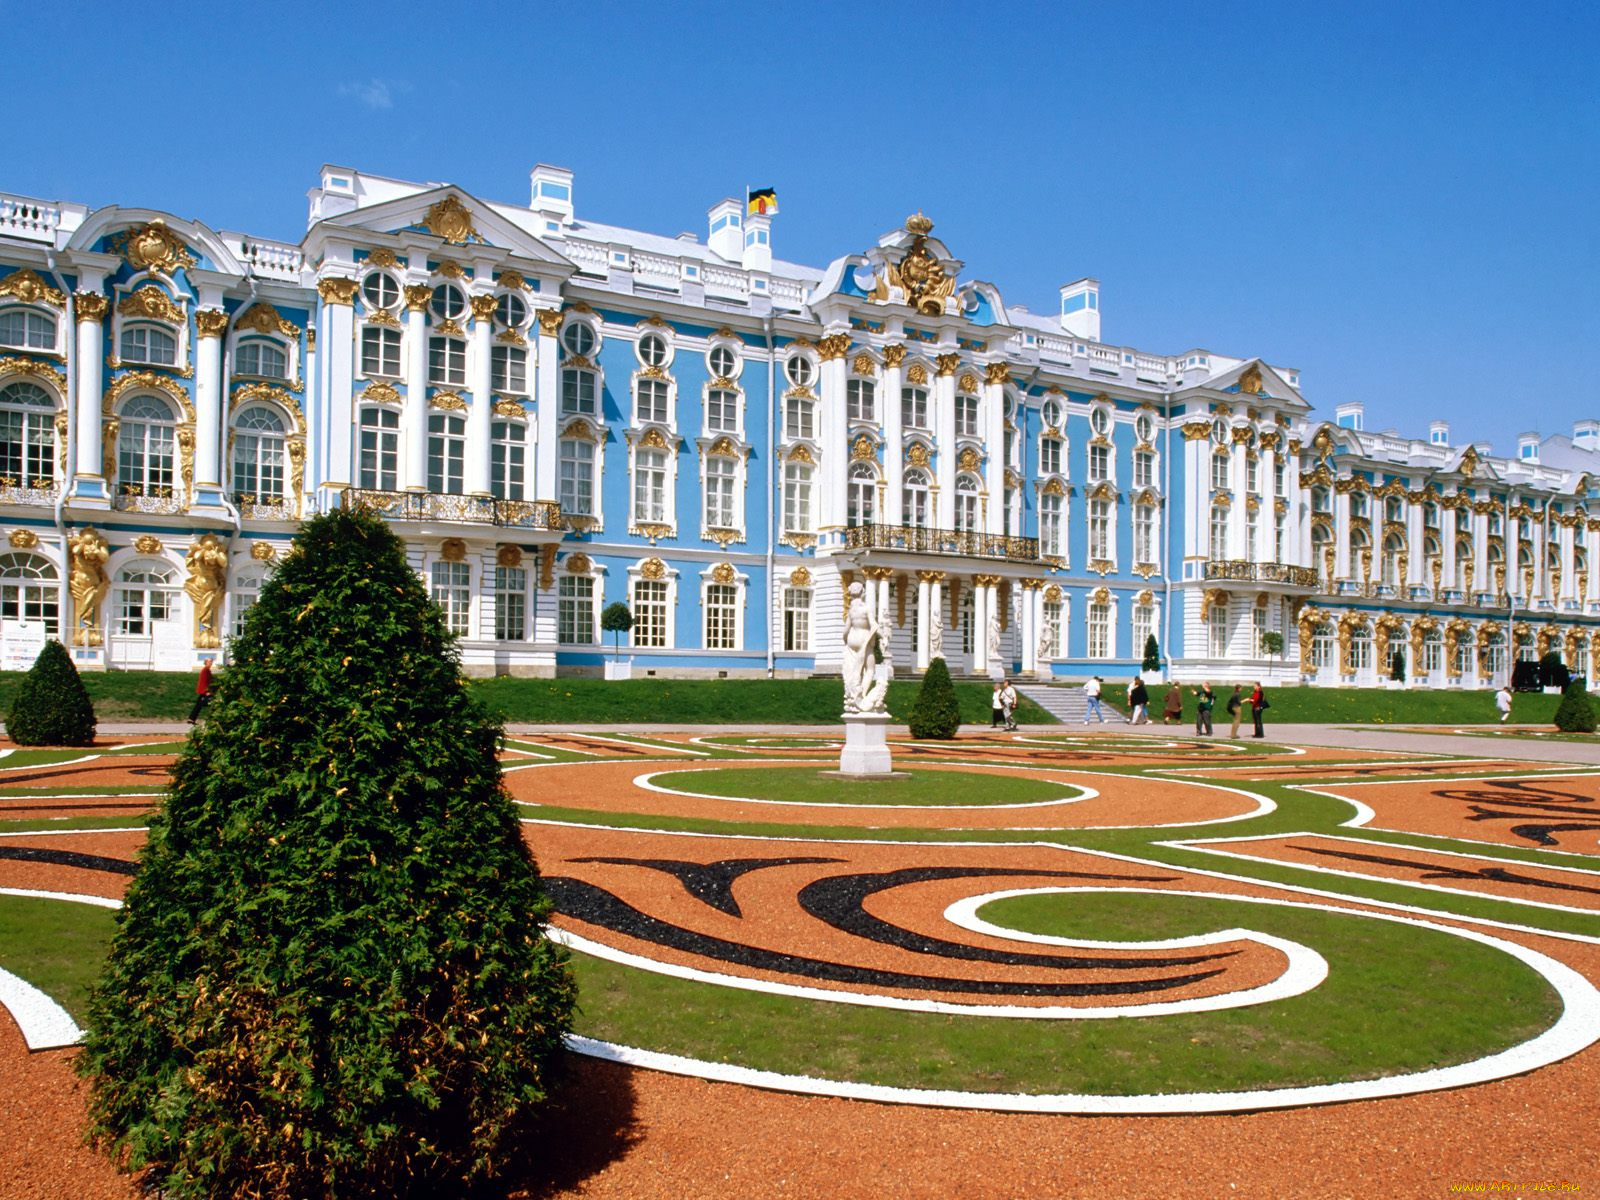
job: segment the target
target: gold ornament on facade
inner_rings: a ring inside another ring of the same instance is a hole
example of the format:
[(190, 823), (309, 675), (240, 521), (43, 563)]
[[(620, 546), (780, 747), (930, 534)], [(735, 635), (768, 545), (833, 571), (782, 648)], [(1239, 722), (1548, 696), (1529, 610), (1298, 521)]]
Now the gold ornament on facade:
[(180, 472), (183, 483), (183, 501), (185, 509), (193, 502), (193, 492), (195, 431), (192, 422), (178, 427), (176, 431)]
[(819, 358), (823, 361), (829, 361), (842, 358), (848, 353), (851, 339), (849, 335), (844, 333), (836, 333), (822, 337), (818, 343)]
[(126, 231), (109, 239), (111, 248), (136, 270), (146, 270), (171, 275), (177, 270), (192, 267), (196, 260), (178, 236), (168, 229), (164, 221), (156, 219), (138, 228)]
[(48, 381), (65, 397), (66, 389), (66, 377), (64, 373), (46, 364), (17, 357), (0, 358), (0, 377), (12, 375), (34, 376)]
[(440, 557), (443, 561), (451, 563), (460, 563), (466, 560), (467, 550), (465, 542), (458, 538), (447, 538), (440, 545)]
[(646, 448), (659, 449), (665, 450), (670, 448), (666, 437), (659, 428), (652, 427), (646, 431), (640, 440), (639, 445)]
[(520, 547), (512, 545), (500, 545), (496, 553), (496, 566), (512, 569), (521, 568), (523, 561), (523, 553)]
[(985, 368), (985, 382), (989, 384), (1003, 384), (1008, 381), (1010, 372), (1009, 364), (1002, 362), (988, 364)]
[(929, 450), (923, 443), (914, 442), (907, 448), (906, 461), (909, 466), (923, 468), (929, 466), (931, 459)]
[(452, 391), (445, 391), (434, 394), (429, 400), (430, 407), (435, 410), (448, 411), (466, 411), (469, 407), (467, 401), (460, 395)]
[(493, 319), (498, 301), (493, 294), (480, 294), (471, 296), (470, 302), (473, 318), (480, 321), (487, 321)]
[(465, 330), (456, 320), (447, 318), (441, 321), (434, 327), (433, 332), (438, 335), (465, 338)]
[(456, 196), (448, 195), (431, 206), (424, 215), (421, 223), (427, 230), (451, 244), (464, 244), (477, 235), (471, 211), (466, 208)]
[(494, 415), (524, 421), (527, 417), (527, 412), (522, 402), (510, 399), (503, 398), (496, 400), (493, 409)]
[(885, 366), (891, 368), (900, 367), (907, 353), (907, 347), (902, 344), (890, 344), (883, 347), (883, 355)]
[(572, 421), (563, 429), (560, 436), (594, 443), (599, 443), (601, 439), (589, 423), (580, 418)]
[(403, 287), (403, 296), (406, 309), (411, 312), (423, 312), (428, 308), (432, 294), (432, 289), (424, 284), (408, 284)]
[(397, 405), (403, 403), (403, 398), (397, 389), (389, 383), (380, 381), (370, 385), (357, 397), (361, 402)]
[(143, 534), (134, 541), (134, 547), (140, 554), (153, 555), (161, 553), (163, 549), (163, 545), (160, 539), (151, 534)]
[(1241, 393), (1249, 395), (1258, 395), (1262, 394), (1263, 379), (1259, 364), (1252, 364), (1239, 378), (1239, 388)]
[(59, 309), (65, 309), (67, 294), (47, 284), (33, 269), (22, 268), (0, 280), (0, 297), (10, 297), (24, 304), (44, 304)]
[(193, 646), (202, 650), (221, 647), (220, 616), (225, 587), (228, 558), (226, 547), (215, 534), (205, 534), (191, 547), (186, 556), (187, 578), (183, 589), (193, 602), (194, 618)]
[(958, 390), (964, 393), (972, 393), (976, 391), (978, 387), (978, 380), (976, 376), (970, 372), (961, 375), (957, 385)]
[(325, 304), (339, 306), (352, 306), (359, 286), (357, 280), (334, 277), (330, 277), (318, 281), (317, 287), (319, 295)]
[(536, 316), (540, 331), (542, 336), (553, 337), (558, 333), (563, 320), (563, 315), (560, 309), (542, 309), (537, 311)]
[(367, 262), (370, 266), (385, 268), (395, 268), (398, 264), (398, 260), (392, 249), (381, 247), (368, 252)]
[(1209, 421), (1202, 420), (1188, 422), (1181, 426), (1182, 435), (1186, 441), (1202, 441), (1208, 438), (1211, 432), (1211, 425)]
[(664, 579), (667, 573), (665, 565), (661, 559), (652, 557), (643, 561), (638, 569), (640, 574), (645, 580), (656, 581)]
[(301, 328), (282, 316), (273, 306), (265, 302), (258, 302), (246, 311), (236, 322), (236, 329), (243, 331), (250, 331), (279, 336), (292, 340), (297, 340), (301, 332)]
[(195, 421), (195, 411), (187, 391), (179, 384), (166, 376), (147, 371), (133, 371), (118, 376), (103, 396), (102, 416), (110, 416), (117, 402), (130, 391), (147, 389), (161, 391), (173, 400), (183, 412), (189, 422)]
[(8, 539), (10, 545), (15, 549), (29, 549), (37, 545), (39, 540), (37, 534), (27, 529), (18, 529), (11, 532)]
[(163, 291), (152, 284), (140, 288), (122, 299), (117, 305), (119, 315), (162, 321), (181, 325), (186, 319), (184, 309)]
[(803, 588), (811, 586), (812, 578), (810, 570), (802, 565), (793, 569), (789, 576), (789, 585), (798, 588)]
[(976, 472), (980, 466), (980, 460), (978, 452), (972, 447), (965, 447), (960, 452), (957, 463), (958, 469), (964, 472)]
[(955, 376), (960, 366), (960, 355), (955, 353), (947, 353), (936, 356), (936, 372), (941, 377)]
[(927, 248), (926, 239), (934, 224), (920, 213), (906, 220), (906, 230), (914, 235), (912, 244), (898, 264), (886, 263), (870, 297), (875, 302), (888, 302), (891, 298), (890, 288), (901, 288), (906, 303), (918, 312), (927, 315), (938, 315), (944, 312), (946, 299), (954, 294), (955, 276), (948, 275), (939, 260)]
[(735, 583), (736, 573), (734, 567), (729, 563), (723, 562), (715, 565), (711, 571), (711, 578), (714, 583), (725, 585)]
[(73, 644), (79, 646), (100, 646), (103, 642), (99, 607), (109, 587), (105, 566), (110, 554), (105, 538), (91, 526), (69, 536), (69, 590), (74, 606)]
[(258, 541), (252, 544), (250, 550), (250, 555), (253, 560), (260, 562), (272, 562), (276, 556), (276, 549), (271, 543)]
[(585, 554), (580, 552), (567, 555), (563, 562), (564, 569), (568, 575), (584, 575), (589, 573), (592, 569), (591, 559)]
[(1458, 472), (1464, 476), (1471, 477), (1476, 473), (1480, 462), (1475, 448), (1469, 446), (1463, 454), (1458, 466)]
[(516, 270), (508, 269), (500, 271), (495, 277), (497, 285), (502, 288), (510, 290), (527, 290), (527, 283), (524, 276)]
[(630, 527), (630, 534), (646, 538), (652, 546), (658, 541), (672, 536), (673, 528), (670, 524), (658, 522), (637, 522)]
[(922, 363), (914, 363), (907, 371), (907, 381), (912, 384), (919, 385), (927, 384), (928, 376), (926, 368)]
[(864, 352), (856, 355), (852, 364), (853, 373), (862, 376), (873, 376), (876, 371), (876, 364), (870, 355)]
[(73, 297), (74, 311), (76, 320), (82, 322), (98, 322), (104, 320), (109, 308), (109, 299), (102, 294), (91, 292), (76, 292)]
[(1199, 617), (1202, 622), (1208, 621), (1212, 607), (1226, 607), (1229, 599), (1228, 594), (1225, 590), (1218, 588), (1211, 588), (1202, 590)]
[(197, 335), (202, 338), (220, 338), (225, 335), (228, 325), (228, 317), (225, 311), (217, 309), (202, 309), (195, 312)]
[(786, 457), (787, 461), (814, 464), (815, 460), (807, 447), (800, 445), (790, 450)]
[(526, 338), (517, 330), (508, 328), (495, 336), (495, 342), (519, 347), (526, 347), (528, 343)]
[(852, 445), (851, 456), (851, 461), (876, 461), (876, 446), (869, 436), (862, 434), (857, 436)]

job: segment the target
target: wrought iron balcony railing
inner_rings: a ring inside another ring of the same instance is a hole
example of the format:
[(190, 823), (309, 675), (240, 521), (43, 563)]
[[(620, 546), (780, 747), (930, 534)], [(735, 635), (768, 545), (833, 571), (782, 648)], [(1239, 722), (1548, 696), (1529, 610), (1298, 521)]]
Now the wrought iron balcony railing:
[(112, 497), (112, 508), (117, 511), (169, 514), (183, 512), (185, 504), (184, 497), (168, 485), (146, 486), (134, 484), (121, 484)]
[(556, 531), (565, 528), (559, 503), (554, 501), (518, 501), (452, 494), (348, 488), (342, 494), (342, 506), (348, 509), (365, 508), (393, 520), (483, 524), (518, 529)]
[(852, 549), (890, 549), (934, 554), (1034, 562), (1040, 559), (1038, 538), (922, 527), (867, 524), (848, 527), (845, 532), (845, 546)]
[(9, 504), (33, 506), (52, 506), (59, 493), (59, 487), (53, 479), (35, 477), (26, 481), (14, 475), (2, 475), (0, 479), (0, 504)]
[(1312, 589), (1320, 587), (1320, 574), (1316, 569), (1275, 562), (1259, 563), (1241, 560), (1210, 560), (1205, 563), (1204, 577), (1208, 580), (1222, 580), (1281, 583)]

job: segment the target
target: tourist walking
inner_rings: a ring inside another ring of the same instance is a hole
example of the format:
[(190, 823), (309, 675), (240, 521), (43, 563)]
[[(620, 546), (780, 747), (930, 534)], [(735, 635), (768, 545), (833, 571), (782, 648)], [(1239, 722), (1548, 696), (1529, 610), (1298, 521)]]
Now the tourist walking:
[(1169, 688), (1164, 699), (1163, 714), (1163, 724), (1182, 723), (1183, 715), (1182, 689), (1180, 684), (1173, 683)]
[(1019, 702), (1018, 694), (1008, 679), (1003, 679), (1000, 686), (999, 695), (1004, 722), (1004, 726), (1007, 731), (1016, 731), (1017, 727), (1014, 714), (1016, 707)]
[(1241, 685), (1235, 685), (1225, 707), (1231, 718), (1230, 738), (1237, 739), (1242, 715), (1243, 699)]
[(211, 687), (211, 661), (208, 659), (203, 662), (197, 682), (195, 691), (196, 697), (188, 719), (189, 724), (195, 723), (203, 714), (209, 702)]
[(1257, 681), (1249, 698), (1254, 728), (1253, 738), (1264, 738), (1263, 711), (1270, 706), (1259, 681)]
[(994, 683), (991, 700), (991, 728), (997, 728), (1004, 724), (1002, 706), (1002, 695), (1003, 681)]
[(1148, 710), (1148, 693), (1142, 678), (1136, 674), (1133, 679), (1128, 692), (1128, 698), (1130, 709), (1128, 723), (1136, 725), (1149, 723)]
[(1209, 736), (1214, 734), (1212, 715), (1215, 702), (1215, 694), (1209, 683), (1205, 682), (1197, 692), (1196, 721), (1196, 734)]
[(1087, 705), (1084, 723), (1089, 724), (1091, 715), (1096, 716), (1101, 723), (1105, 723), (1105, 718), (1100, 698), (1101, 692), (1101, 678), (1093, 675), (1085, 684), (1083, 690), (1087, 700)]
[(1512, 700), (1512, 690), (1509, 685), (1504, 685), (1495, 695), (1495, 702), (1500, 715), (1500, 723), (1507, 723), (1511, 714)]

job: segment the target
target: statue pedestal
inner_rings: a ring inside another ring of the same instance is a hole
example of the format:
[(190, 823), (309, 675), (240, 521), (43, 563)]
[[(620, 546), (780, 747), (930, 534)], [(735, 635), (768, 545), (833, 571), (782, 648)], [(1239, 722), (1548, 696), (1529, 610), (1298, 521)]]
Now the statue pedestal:
[(886, 712), (867, 713), (845, 714), (842, 719), (845, 726), (845, 745), (841, 752), (839, 774), (860, 777), (892, 775), (891, 757), (886, 735), (891, 719)]

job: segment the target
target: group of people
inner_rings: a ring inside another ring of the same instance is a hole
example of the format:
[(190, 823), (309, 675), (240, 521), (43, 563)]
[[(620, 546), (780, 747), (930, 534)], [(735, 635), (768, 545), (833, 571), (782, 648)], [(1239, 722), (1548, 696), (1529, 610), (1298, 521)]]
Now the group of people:
[[(1249, 705), (1254, 729), (1253, 738), (1265, 738), (1263, 712), (1270, 706), (1260, 682), (1256, 682), (1247, 696), (1241, 684), (1235, 685), (1226, 703), (1226, 710), (1231, 718), (1230, 738), (1238, 738), (1244, 707)], [(1214, 734), (1212, 712), (1217, 699), (1212, 686), (1207, 682), (1192, 690), (1196, 700), (1196, 734), (1209, 737)], [(1130, 724), (1150, 724), (1148, 691), (1141, 676), (1135, 675), (1128, 688), (1128, 715), (1123, 719)], [(1087, 702), (1084, 723), (1088, 725), (1093, 717), (1103, 724), (1106, 719), (1101, 696), (1103, 681), (1100, 676), (1092, 676), (1083, 687)], [(1183, 688), (1175, 682), (1168, 688), (1163, 705), (1163, 724), (1183, 723)]]
[(1008, 679), (1003, 678), (994, 684), (991, 703), (992, 711), (991, 728), (1003, 727), (1006, 731), (1015, 731), (1017, 727), (1015, 720), (1015, 711), (1019, 701), (1017, 692)]

